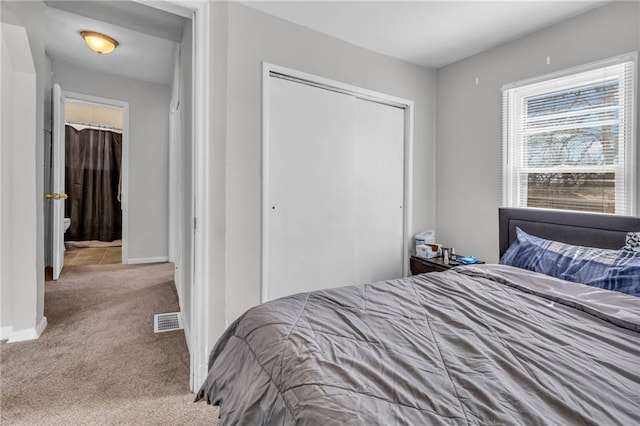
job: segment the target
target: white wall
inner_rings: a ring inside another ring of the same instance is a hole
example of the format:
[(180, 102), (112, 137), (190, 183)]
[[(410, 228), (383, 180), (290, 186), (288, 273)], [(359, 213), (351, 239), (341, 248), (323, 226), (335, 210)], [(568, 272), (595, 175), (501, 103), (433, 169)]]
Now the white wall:
[(205, 378), (207, 370), (206, 360), (211, 349), (226, 326), (228, 316), (226, 304), (227, 283), (226, 278), (227, 250), (227, 159), (228, 143), (227, 132), (228, 126), (227, 121), (229, 34), (229, 21), (228, 10), (229, 6), (227, 2), (213, 2), (208, 5), (211, 28), (207, 38), (211, 41), (207, 53), (212, 60), (210, 81), (210, 104), (194, 106), (198, 108), (204, 108), (211, 118), (209, 121), (210, 143), (206, 152), (195, 152), (196, 162), (203, 156), (208, 166), (206, 175), (196, 177), (194, 188), (202, 183), (197, 180), (206, 180), (210, 195), (207, 204), (196, 201), (196, 215), (206, 212), (209, 225), (206, 236), (202, 234), (203, 227), (196, 228), (196, 235), (205, 240), (204, 250), (194, 253), (196, 269), (208, 278), (203, 318), (193, 319), (206, 328), (205, 333), (207, 339), (203, 348), (195, 348), (201, 351), (201, 364), (195, 366), (196, 387)]
[[(7, 39), (3, 36), (0, 40), (0, 114), (0, 194), (8, 194), (12, 191), (9, 183), (11, 167), (11, 144), (7, 142), (11, 139), (10, 115), (6, 113), (12, 109), (12, 97), (11, 92), (13, 68), (7, 44)], [(10, 263), (10, 242), (8, 237), (11, 227), (10, 219), (11, 215), (10, 204), (0, 197), (0, 340), (8, 338), (13, 329), (12, 294)]]
[[(636, 2), (614, 2), (522, 38), (441, 68), (437, 70), (437, 232), (439, 240), (456, 248), (458, 253), (474, 254), (490, 262), (498, 261), (498, 208), (501, 203), (501, 146), (502, 140), (501, 87), (505, 84), (584, 64), (640, 49), (640, 4)], [(550, 66), (546, 64), (547, 55), (551, 60)], [(474, 84), (477, 76), (479, 85)]]
[(54, 60), (53, 68), (56, 83), (60, 84), (62, 90), (129, 102), (129, 195), (129, 261), (143, 261), (147, 259), (168, 259), (168, 159), (170, 86), (158, 84), (102, 73), (65, 62)]
[[(226, 321), (230, 322), (250, 307), (260, 303), (261, 221), (261, 134), (262, 110), (261, 106), (262, 62), (264, 61), (372, 90), (415, 101), (413, 201), (413, 231), (435, 227), (435, 131), (434, 127), (435, 103), (435, 72), (415, 65), (372, 52), (236, 3), (229, 3), (228, 8), (227, 96), (226, 137), (226, 286), (224, 294), (226, 302)], [(372, 229), (372, 244), (376, 233)]]
[(2, 73), (9, 72), (10, 77), (3, 75), (3, 107), (8, 103), (10, 107), (2, 109), (2, 209), (1, 230), (3, 242), (1, 264), (2, 313), (0, 326), (3, 336), (15, 341), (37, 338), (47, 325), (44, 315), (44, 204), (43, 181), (44, 102), (47, 83), (47, 63), (44, 50), (44, 4), (40, 2), (2, 2), (0, 6), (3, 25), (3, 56)]
[(91, 124), (108, 127), (116, 129), (123, 129), (123, 110), (120, 108), (110, 108), (82, 103), (70, 102), (68, 101), (64, 103), (64, 111), (65, 121), (69, 121), (80, 124)]
[[(2, 119), (2, 221), (1, 238), (3, 243), (2, 252), (2, 328), (4, 332), (2, 338), (13, 338), (13, 333), (36, 328), (36, 273), (35, 269), (36, 247), (36, 205), (34, 196), (36, 185), (35, 167), (36, 133), (36, 74), (29, 50), (25, 28), (2, 23), (2, 30), (2, 96), (3, 104)], [(28, 175), (21, 173), (21, 169), (29, 171)]]

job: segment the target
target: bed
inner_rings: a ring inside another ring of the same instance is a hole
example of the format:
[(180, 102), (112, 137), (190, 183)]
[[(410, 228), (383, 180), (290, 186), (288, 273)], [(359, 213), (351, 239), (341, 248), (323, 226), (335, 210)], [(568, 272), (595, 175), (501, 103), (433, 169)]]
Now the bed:
[[(509, 265), (476, 265), (382, 282), (299, 294), (278, 299), (250, 309), (227, 329), (211, 352), (208, 375), (196, 398), (219, 406), (223, 425), (274, 424), (371, 425), (584, 424), (640, 424), (640, 297), (568, 281)], [(618, 249), (624, 245), (627, 231), (640, 231), (640, 218), (522, 209), (500, 209), (500, 254), (507, 254), (523, 232), (570, 244)]]

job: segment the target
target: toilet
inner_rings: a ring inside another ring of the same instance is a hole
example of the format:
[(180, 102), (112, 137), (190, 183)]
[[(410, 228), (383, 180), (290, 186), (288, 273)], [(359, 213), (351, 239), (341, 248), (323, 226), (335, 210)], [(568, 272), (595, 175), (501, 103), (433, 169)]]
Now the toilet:
[[(66, 232), (70, 226), (71, 222), (70, 218), (65, 218), (63, 219), (64, 227), (64, 233), (66, 233)], [(66, 247), (63, 241), (63, 251), (66, 251)]]
[[(63, 221), (64, 223), (64, 231), (65, 235), (67, 232), (67, 228), (68, 230), (71, 225), (71, 218), (65, 217)], [(67, 247), (64, 243), (64, 239), (63, 238), (62, 245), (62, 249), (63, 251), (67, 251)]]

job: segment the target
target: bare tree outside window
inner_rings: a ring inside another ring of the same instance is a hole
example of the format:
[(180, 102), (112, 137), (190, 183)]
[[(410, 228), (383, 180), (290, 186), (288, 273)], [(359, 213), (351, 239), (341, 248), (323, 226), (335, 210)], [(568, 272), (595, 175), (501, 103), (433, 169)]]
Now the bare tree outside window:
[[(525, 159), (529, 168), (548, 168), (569, 169), (573, 167), (615, 165), (617, 160), (618, 148), (619, 85), (617, 81), (613, 81), (525, 99), (527, 120), (524, 128), (531, 132), (526, 137), (527, 158)], [(561, 172), (527, 173), (527, 206), (534, 207), (588, 211), (606, 213), (615, 213), (615, 173), (604, 171), (597, 173)], [(605, 122), (615, 124), (601, 125)]]

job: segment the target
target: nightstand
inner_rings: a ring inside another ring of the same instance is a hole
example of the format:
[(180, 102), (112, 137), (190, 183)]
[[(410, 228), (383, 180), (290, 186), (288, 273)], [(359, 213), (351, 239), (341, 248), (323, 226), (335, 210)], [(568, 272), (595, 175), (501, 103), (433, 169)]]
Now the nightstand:
[[(454, 267), (462, 265), (461, 263), (451, 260), (448, 264), (444, 264), (442, 257), (438, 257), (427, 259), (420, 258), (415, 256), (411, 256), (410, 261), (410, 268), (412, 275), (418, 275), (416, 274), (435, 272), (445, 271), (450, 269)], [(481, 261), (477, 264), (484, 264), (484, 261)]]

